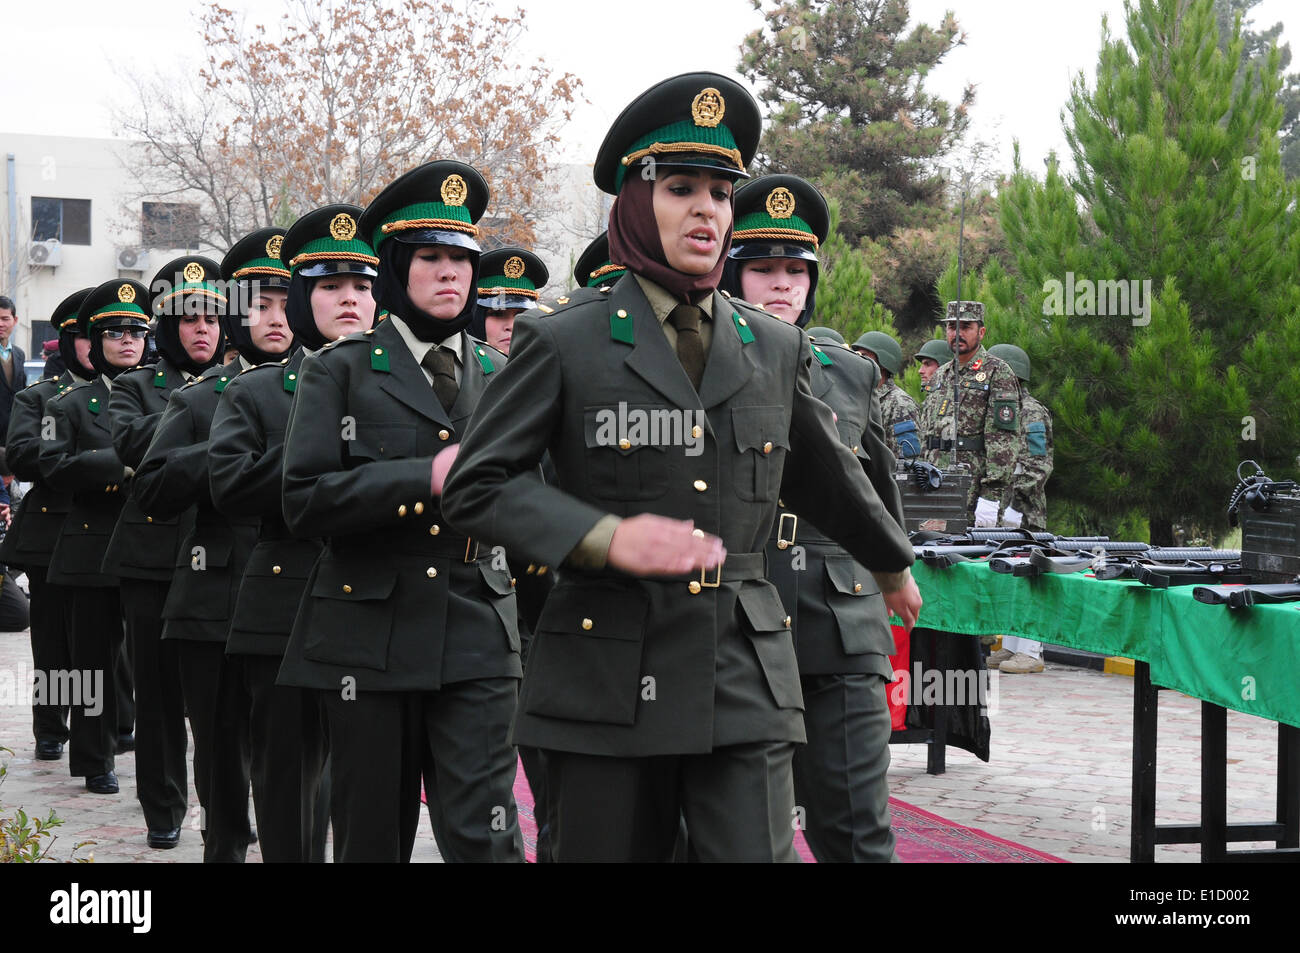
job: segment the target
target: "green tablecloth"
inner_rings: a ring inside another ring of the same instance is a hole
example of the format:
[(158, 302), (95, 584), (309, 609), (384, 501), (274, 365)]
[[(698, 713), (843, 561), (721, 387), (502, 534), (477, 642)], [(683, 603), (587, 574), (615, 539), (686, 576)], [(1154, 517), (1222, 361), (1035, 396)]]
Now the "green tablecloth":
[(1135, 582), (1099, 581), (1087, 574), (1052, 575), (1024, 578), (994, 572), (984, 563), (970, 562), (935, 571), (919, 563), (912, 568), (925, 602), (917, 625), (969, 635), (1014, 635), (1108, 655), (1119, 655), (1150, 663), (1152, 682), (1228, 708), (1300, 726), (1300, 607), (1264, 606), (1235, 611), (1194, 601), (1190, 586), (1158, 591)]

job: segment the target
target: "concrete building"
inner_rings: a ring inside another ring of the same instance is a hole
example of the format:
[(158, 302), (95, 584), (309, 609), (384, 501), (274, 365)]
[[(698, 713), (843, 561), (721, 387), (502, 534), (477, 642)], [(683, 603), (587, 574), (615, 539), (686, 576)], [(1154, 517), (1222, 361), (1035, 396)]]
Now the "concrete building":
[(32, 359), (39, 355), (42, 341), (55, 337), (47, 319), (58, 302), (76, 290), (122, 276), (148, 282), (157, 266), (189, 250), (199, 250), (191, 203), (143, 199), (136, 192), (125, 161), (137, 144), (125, 140), (8, 134), (0, 133), (0, 153), (6, 158), (5, 213), (0, 223), (0, 292), (15, 300), (20, 321), (14, 337)]

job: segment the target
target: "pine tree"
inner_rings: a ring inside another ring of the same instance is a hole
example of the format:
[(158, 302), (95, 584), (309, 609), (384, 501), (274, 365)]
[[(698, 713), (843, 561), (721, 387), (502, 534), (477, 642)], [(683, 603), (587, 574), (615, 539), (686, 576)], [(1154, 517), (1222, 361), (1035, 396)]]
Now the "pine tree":
[[(1105, 19), (1095, 87), (1076, 77), (1063, 118), (1076, 169), (1067, 179), (1052, 162), (1043, 181), (1034, 179), (1018, 166), (1002, 197), (1002, 226), (1016, 257), (1020, 305), (1009, 308), (998, 298), (988, 333), (1023, 346), (1034, 364), (1034, 392), (1054, 413), (1056, 466), (1048, 499), (1092, 528), (1132, 527), (1135, 512), (1148, 520), (1153, 542), (1173, 542), (1173, 524), (1192, 522), (1207, 530), (1224, 527), (1224, 500), (1238, 459), (1255, 457), (1276, 477), (1292, 469), (1300, 403), (1300, 242), (1289, 207), (1297, 192), (1283, 177), (1278, 148), (1280, 56), (1273, 50), (1256, 83), (1233, 83), (1244, 55), (1239, 21), (1222, 52), (1212, 0), (1142, 0), (1125, 4), (1126, 42), (1111, 37)], [(1125, 289), (1139, 292), (1123, 314), (1114, 313)]]
[(817, 324), (837, 329), (850, 344), (864, 333), (874, 330), (883, 331), (897, 338), (898, 334), (888, 311), (876, 301), (871, 270), (864, 254), (847, 243), (836, 228), (840, 215), (840, 203), (833, 198), (828, 200), (831, 224), (828, 239), (819, 250), (820, 268), (816, 299), (816, 314), (813, 319)]
[(759, 96), (770, 111), (760, 156), (768, 171), (797, 173), (817, 183), (827, 196), (839, 199), (844, 215), (839, 231), (855, 246), (861, 238), (887, 236), (900, 227), (936, 223), (944, 214), (944, 182), (932, 164), (960, 139), (967, 126), (967, 111), (975, 96), (969, 86), (957, 108), (923, 90), (924, 75), (965, 39), (951, 13), (937, 28), (921, 24), (906, 33), (910, 7), (905, 0), (780, 0), (764, 13), (767, 27), (744, 38), (740, 71), (763, 89)]

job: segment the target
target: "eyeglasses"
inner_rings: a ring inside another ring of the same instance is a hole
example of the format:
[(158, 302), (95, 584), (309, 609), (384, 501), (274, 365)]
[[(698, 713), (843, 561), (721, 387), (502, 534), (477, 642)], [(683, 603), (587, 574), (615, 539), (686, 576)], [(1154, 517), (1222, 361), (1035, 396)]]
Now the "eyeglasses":
[(139, 328), (112, 328), (102, 330), (103, 337), (113, 340), (118, 340), (127, 335), (136, 340), (143, 340), (149, 333), (147, 329)]

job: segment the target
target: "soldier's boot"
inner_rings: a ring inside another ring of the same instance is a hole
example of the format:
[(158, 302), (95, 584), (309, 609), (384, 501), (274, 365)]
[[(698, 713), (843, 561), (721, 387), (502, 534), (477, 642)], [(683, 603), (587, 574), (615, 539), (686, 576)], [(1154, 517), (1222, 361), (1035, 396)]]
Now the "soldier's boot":
[(1012, 659), (1015, 654), (1004, 647), (990, 653), (987, 662), (988, 668), (993, 669), (998, 669), (1002, 662)]

